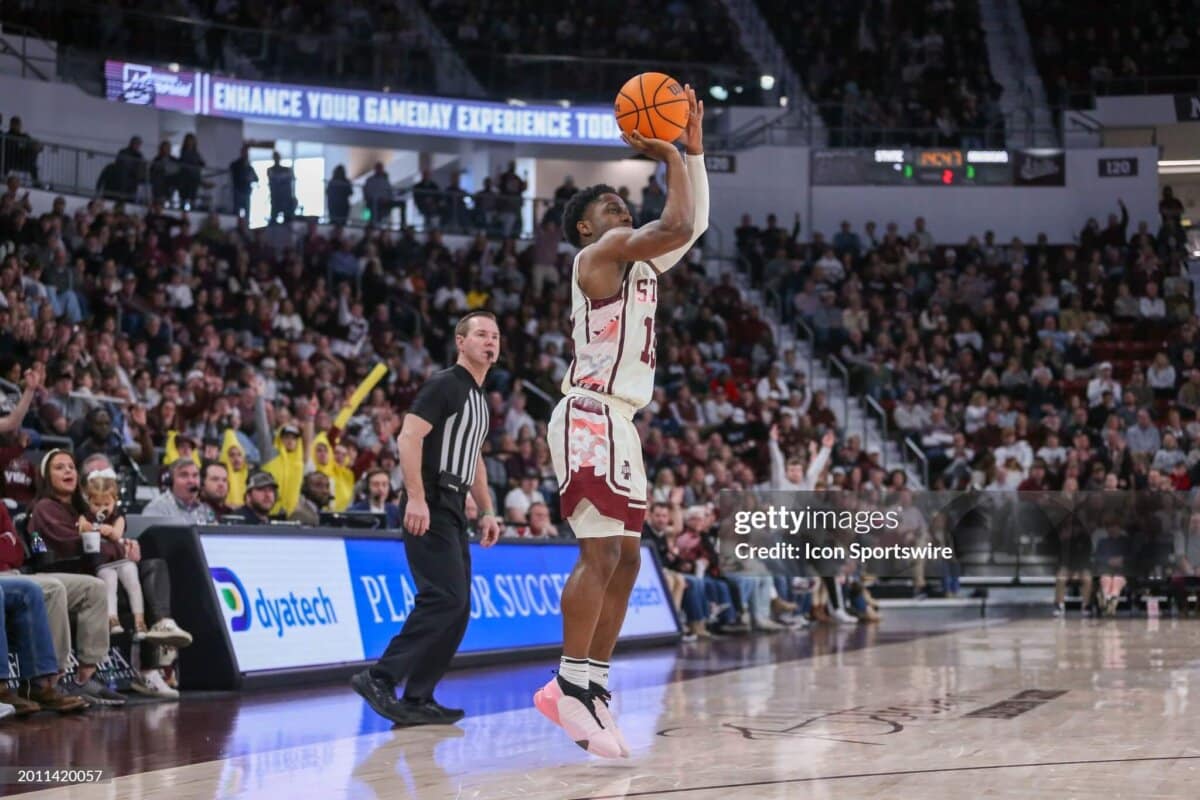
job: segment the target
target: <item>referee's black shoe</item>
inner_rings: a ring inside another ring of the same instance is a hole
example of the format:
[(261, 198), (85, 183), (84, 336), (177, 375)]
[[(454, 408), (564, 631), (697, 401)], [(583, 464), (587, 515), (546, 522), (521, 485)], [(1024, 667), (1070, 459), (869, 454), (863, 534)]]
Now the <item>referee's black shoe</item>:
[(401, 702), (396, 696), (394, 683), (374, 674), (368, 669), (354, 675), (350, 682), (352, 689), (365, 700), (371, 709), (384, 718), (397, 724), (404, 725), (412, 724), (413, 715), (408, 704)]
[(452, 724), (462, 719), (465, 715), (465, 711), (461, 709), (445, 707), (431, 698), (423, 701), (414, 701), (406, 698), (401, 702), (406, 705), (415, 706), (419, 709), (421, 714), (436, 718), (440, 724)]

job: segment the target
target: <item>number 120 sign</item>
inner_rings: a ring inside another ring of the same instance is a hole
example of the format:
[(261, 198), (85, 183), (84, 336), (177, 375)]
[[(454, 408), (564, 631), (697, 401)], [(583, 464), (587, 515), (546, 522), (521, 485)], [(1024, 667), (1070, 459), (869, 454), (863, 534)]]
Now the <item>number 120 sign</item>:
[(1113, 178), (1138, 176), (1138, 159), (1134, 157), (1126, 157), (1124, 158), (1100, 158), (1098, 164), (1100, 178), (1108, 177)]

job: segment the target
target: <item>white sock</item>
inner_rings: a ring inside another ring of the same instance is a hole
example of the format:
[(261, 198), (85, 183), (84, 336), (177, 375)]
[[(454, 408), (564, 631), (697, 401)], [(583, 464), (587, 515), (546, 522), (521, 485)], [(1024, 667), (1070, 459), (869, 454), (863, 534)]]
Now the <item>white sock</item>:
[(587, 659), (577, 659), (561, 656), (558, 674), (564, 681), (585, 690), (589, 687), (589, 668)]
[(609, 672), (610, 666), (609, 662), (598, 661), (593, 659), (588, 659), (588, 669), (591, 682), (598, 684), (606, 691), (609, 689)]

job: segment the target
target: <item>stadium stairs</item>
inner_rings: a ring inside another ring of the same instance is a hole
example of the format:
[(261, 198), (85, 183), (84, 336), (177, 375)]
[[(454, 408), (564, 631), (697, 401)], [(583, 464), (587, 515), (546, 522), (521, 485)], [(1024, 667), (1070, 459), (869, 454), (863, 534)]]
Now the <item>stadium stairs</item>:
[[(804, 136), (804, 144), (820, 147), (827, 143), (828, 137), (818, 109), (808, 96), (802, 78), (795, 70), (754, 0), (720, 0), (736, 27), (740, 43), (764, 74), (773, 76), (776, 80), (774, 92), (777, 96), (788, 98), (786, 117), (797, 123), (789, 128)], [(773, 123), (769, 121), (763, 123), (764, 127)]]
[(469, 68), (466, 62), (429, 17), (418, 0), (399, 0), (397, 5), (400, 10), (407, 14), (427, 47), (436, 66), (437, 93), (444, 96), (481, 98), (487, 96), (487, 92)]
[(858, 435), (864, 452), (880, 451), (881, 463), (887, 470), (902, 469), (907, 474), (909, 487), (916, 489), (925, 488), (920, 473), (907, 463), (900, 442), (885, 435), (879, 421), (869, 408), (866, 398), (853, 396), (844, 377), (813, 352), (813, 344), (810, 340), (798, 338), (792, 324), (782, 322), (777, 304), (766, 297), (761, 289), (752, 288), (745, 274), (738, 272), (735, 279), (748, 301), (766, 311), (763, 318), (771, 325), (779, 354), (790, 348), (794, 349), (801, 363), (806, 365), (808, 383), (811, 391), (823, 390), (845, 436)]
[(1010, 146), (1029, 147), (1052, 147), (1058, 145), (1053, 117), (1041, 78), (1038, 73), (1028, 32), (1021, 12), (1019, 0), (979, 0), (980, 21), (986, 38), (990, 70), (995, 79), (1003, 88), (1001, 107), (1007, 121), (1006, 140)]

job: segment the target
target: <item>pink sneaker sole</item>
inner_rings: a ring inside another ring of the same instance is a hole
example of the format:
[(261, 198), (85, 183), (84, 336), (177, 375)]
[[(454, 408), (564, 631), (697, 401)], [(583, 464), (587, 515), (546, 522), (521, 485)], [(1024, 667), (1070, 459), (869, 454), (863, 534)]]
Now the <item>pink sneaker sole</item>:
[(557, 705), (558, 701), (563, 695), (556, 678), (552, 678), (548, 683), (536, 692), (533, 699), (535, 707), (548, 719), (554, 724), (561, 726)]
[(621, 758), (629, 758), (631, 754), (630, 749), (626, 740), (619, 728), (610, 710), (604, 702), (597, 700), (596, 705), (597, 715), (605, 729), (611, 733), (618, 746)]
[(613, 759), (622, 757), (621, 747), (611, 731), (605, 729), (592, 715), (583, 703), (573, 697), (563, 696), (558, 703), (558, 715), (561, 726), (571, 740), (587, 752), (600, 757)]

